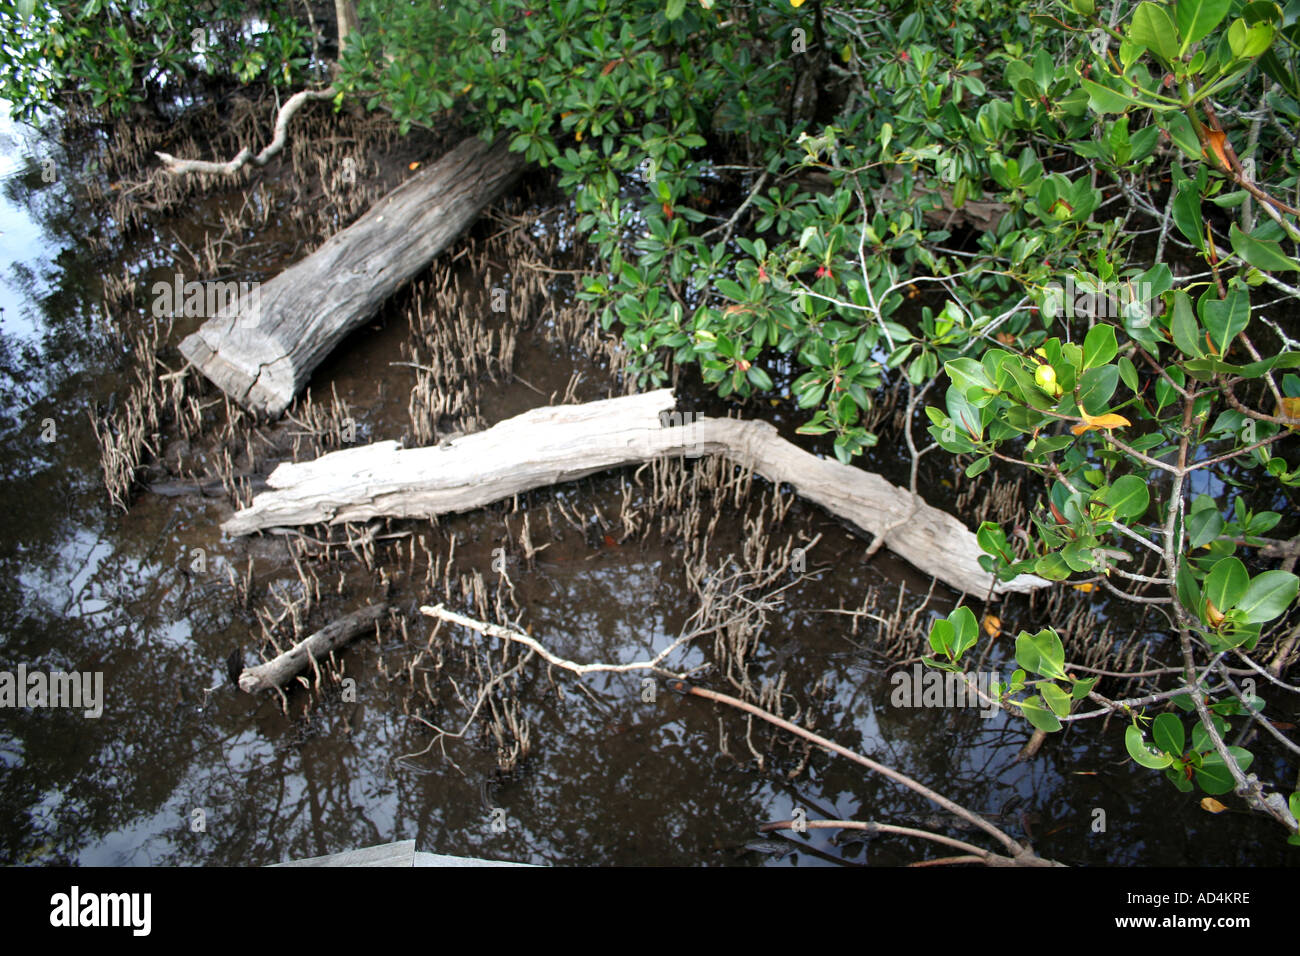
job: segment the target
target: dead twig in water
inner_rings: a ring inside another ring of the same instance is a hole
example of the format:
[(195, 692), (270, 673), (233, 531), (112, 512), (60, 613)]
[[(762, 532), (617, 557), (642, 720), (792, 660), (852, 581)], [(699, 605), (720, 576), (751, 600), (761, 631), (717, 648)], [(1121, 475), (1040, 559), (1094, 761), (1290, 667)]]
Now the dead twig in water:
[(679, 678), (678, 675), (659, 666), (673, 651), (699, 636), (701, 632), (690, 632), (679, 637), (651, 660), (620, 664), (606, 664), (602, 663), (580, 664), (557, 656), (529, 635), (498, 625), (473, 619), (447, 609), (442, 603), (435, 606), (423, 606), (419, 609), (423, 614), (451, 622), (490, 636), (522, 644), (535, 652), (550, 664), (580, 675), (593, 673), (622, 672), (649, 670), (666, 677)]
[[(981, 861), (993, 865), (1060, 866), (1055, 862), (1042, 859), (1001, 830), (981, 817), (907, 776), (747, 702), (734, 697), (694, 686), (658, 666), (672, 651), (699, 635), (691, 632), (681, 636), (651, 660), (615, 665), (598, 663), (581, 664), (558, 657), (530, 636), (508, 628), (466, 617), (439, 605), (419, 608), (423, 614), (463, 626), (487, 635), (523, 644), (551, 664), (578, 674), (647, 670), (669, 676), (669, 688), (679, 693), (697, 696), (735, 707), (769, 722), (808, 741), (847, 758), (916, 792), (994, 837), (1010, 852), (1010, 856), (994, 854), (963, 843), (909, 828), (895, 827), (880, 832), (894, 832), (929, 838), (981, 854)], [(889, 825), (870, 824), (875, 827), (885, 827)], [(867, 823), (857, 828), (867, 828)]]
[[(957, 804), (921, 783), (896, 770), (876, 762), (843, 746), (737, 698), (688, 684), (685, 680), (676, 679), (669, 682), (669, 688), (677, 693), (696, 696), (731, 706), (749, 713), (878, 773), (916, 792), (957, 816), (983, 830), (1001, 843), (1010, 853), (1010, 861), (1016, 865), (1039, 866), (1058, 866), (1062, 865), (1039, 857), (1030, 848), (1022, 846), (1008, 834), (973, 812)], [(915, 831), (919, 835), (925, 831)]]
[(791, 819), (771, 822), (759, 827), (759, 832), (765, 833), (805, 826), (811, 829), (845, 829), (858, 830), (870, 833), (887, 833), (924, 839), (967, 851), (971, 856), (960, 859), (994, 865), (1007, 865), (1016, 863), (1012, 858), (1000, 855), (957, 839), (914, 828), (866, 821), (838, 820), (806, 820), (796, 821)]

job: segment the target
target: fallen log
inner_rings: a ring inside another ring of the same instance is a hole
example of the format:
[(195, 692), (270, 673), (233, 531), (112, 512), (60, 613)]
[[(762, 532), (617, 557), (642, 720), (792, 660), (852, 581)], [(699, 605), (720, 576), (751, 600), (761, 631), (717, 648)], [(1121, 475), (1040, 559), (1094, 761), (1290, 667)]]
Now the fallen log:
[(289, 650), (262, 664), (244, 669), (237, 680), (240, 689), (250, 694), (275, 688), (287, 682), (313, 662), (325, 659), (332, 650), (345, 644), (380, 620), (388, 611), (388, 604), (370, 605), (332, 622), (297, 644)]
[[(802, 496), (874, 535), (885, 534), (885, 543), (898, 555), (954, 589), (984, 597), (994, 580), (977, 562), (982, 552), (973, 533), (956, 518), (917, 499), (914, 506), (909, 492), (868, 471), (808, 453), (779, 437), (774, 425), (758, 421), (699, 418), (682, 425), (676, 412), (662, 418), (675, 404), (672, 390), (664, 390), (578, 405), (537, 408), (442, 446), (403, 449), (393, 440), (335, 452), (309, 462), (280, 464), (267, 479), (269, 489), (221, 525), (224, 531), (237, 535), (282, 526), (365, 521), (380, 516), (419, 518), (473, 510), (531, 489), (576, 479), (596, 472), (664, 456), (720, 454), (776, 483), (788, 483)], [(994, 593), (1029, 591), (1050, 583), (1035, 576), (1023, 575), (995, 586)]]
[(246, 409), (271, 417), (281, 414), (323, 359), (348, 334), (376, 312), (382, 303), (424, 268), (465, 230), (485, 207), (509, 187), (525, 165), (520, 155), (508, 152), (503, 142), (492, 146), (474, 137), (465, 141), (382, 198), (354, 224), (331, 237), (320, 248), (236, 302), (222, 302), (223, 308), (179, 345), (187, 360)]

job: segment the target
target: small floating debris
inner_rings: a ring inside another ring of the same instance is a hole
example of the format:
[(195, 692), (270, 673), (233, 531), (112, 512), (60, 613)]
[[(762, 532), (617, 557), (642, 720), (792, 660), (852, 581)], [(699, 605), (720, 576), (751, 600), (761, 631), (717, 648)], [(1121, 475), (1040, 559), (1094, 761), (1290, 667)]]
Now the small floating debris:
[(743, 849), (747, 851), (773, 856), (780, 859), (794, 851), (796, 847), (788, 841), (776, 839), (757, 839), (745, 843)]

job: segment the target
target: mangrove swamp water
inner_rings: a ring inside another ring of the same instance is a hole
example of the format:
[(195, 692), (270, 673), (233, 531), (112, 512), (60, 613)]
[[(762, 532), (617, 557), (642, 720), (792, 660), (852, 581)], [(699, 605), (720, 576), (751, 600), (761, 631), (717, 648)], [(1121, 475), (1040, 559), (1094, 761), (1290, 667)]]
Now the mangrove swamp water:
[[(109, 223), (113, 175), (86, 170), (48, 138), (10, 127), (5, 142), (0, 398), (3, 402), (0, 669), (103, 672), (103, 715), (48, 708), (0, 710), (0, 861), (7, 864), (260, 865), (411, 838), (420, 850), (553, 865), (898, 865), (943, 853), (898, 836), (835, 840), (833, 830), (758, 835), (757, 826), (794, 816), (902, 823), (972, 839), (962, 824), (909, 792), (756, 720), (630, 674), (576, 678), (501, 642), (430, 620), (417, 608), (438, 602), (480, 619), (513, 622), (561, 656), (580, 662), (645, 660), (689, 629), (701, 634), (670, 663), (705, 686), (749, 699), (919, 779), (1062, 863), (1105, 865), (1285, 864), (1290, 856), (1274, 825), (1237, 808), (1214, 817), (1125, 755), (1122, 720), (1074, 726), (1019, 763), (1028, 724), (971, 709), (895, 707), (889, 671), (924, 655), (929, 620), (958, 599), (884, 551), (865, 561), (867, 540), (789, 493), (709, 460), (669, 462), (595, 476), (456, 517), (231, 539), (218, 525), (278, 462), (382, 438), (424, 444), (552, 402), (590, 400), (626, 392), (619, 351), (572, 298), (572, 271), (583, 262), (560, 196), (531, 180), (331, 356), (283, 422), (257, 427), (190, 372), (147, 387), (137, 375), (142, 361), (154, 378), (181, 369), (175, 345), (202, 317), (154, 318), (150, 288), (173, 277), (267, 279), (354, 216), (415, 163), (435, 158), (448, 142), (426, 134), (406, 139), (322, 114), (360, 177), (341, 183), (305, 149), (246, 183), (224, 184)], [(1062, 588), (994, 607), (1007, 634), (1057, 622), (1073, 662), (1115, 662), (1130, 670), (1169, 662), (1160, 619)], [(230, 686), (229, 668), (255, 663), (352, 609), (383, 599), (394, 614), (284, 695), (247, 696)], [(958, 461), (929, 458), (920, 490), (967, 521), (1011, 519), (1024, 504), (1013, 476), (993, 470), (970, 483)], [(123, 410), (144, 394), (158, 406), (124, 510), (110, 505), (95, 428), (111, 428), (125, 449), (132, 420)], [(829, 450), (793, 433), (801, 419), (787, 399), (728, 408), (685, 374), (677, 382), (682, 411), (766, 417), (806, 447)], [(887, 397), (879, 410), (882, 444), (861, 464), (906, 482), (900, 415)], [(1295, 766), (1257, 737), (1255, 773), (1287, 790)], [(1010, 639), (993, 647), (987, 666), (1009, 675)], [(311, 221), (287, 183), (295, 179), (312, 194)], [(46, 182), (40, 160), (50, 155), (63, 173)], [(492, 311), (492, 289), (508, 290), (506, 309)], [(1103, 690), (1119, 698), (1137, 687), (1111, 681)]]

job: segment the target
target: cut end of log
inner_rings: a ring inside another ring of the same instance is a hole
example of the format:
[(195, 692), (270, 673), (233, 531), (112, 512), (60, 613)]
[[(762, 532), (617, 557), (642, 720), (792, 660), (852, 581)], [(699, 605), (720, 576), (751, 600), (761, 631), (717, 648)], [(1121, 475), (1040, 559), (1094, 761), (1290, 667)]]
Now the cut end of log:
[(286, 349), (274, 338), (246, 325), (220, 343), (219, 350), (210, 345), (202, 329), (188, 336), (180, 342), (179, 350), (188, 362), (250, 412), (270, 418), (278, 417), (291, 404), (299, 386), (292, 364), (285, 355)]

